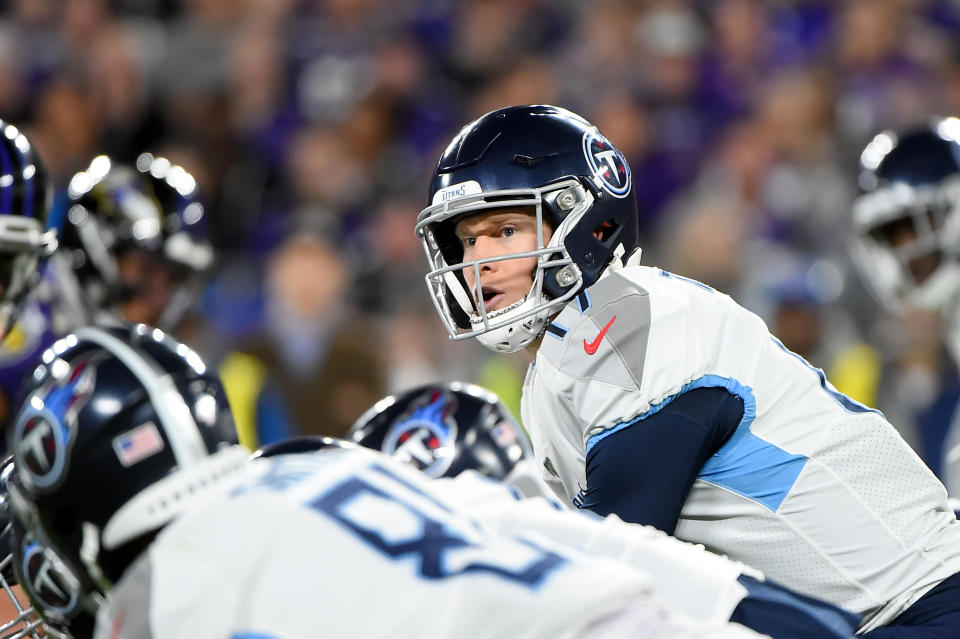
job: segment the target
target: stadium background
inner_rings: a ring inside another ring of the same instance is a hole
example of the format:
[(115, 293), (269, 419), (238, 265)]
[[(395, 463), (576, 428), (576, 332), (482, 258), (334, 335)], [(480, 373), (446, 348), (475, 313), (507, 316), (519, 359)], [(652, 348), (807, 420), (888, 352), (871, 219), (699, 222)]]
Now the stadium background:
[[(516, 407), (525, 359), (494, 359), (476, 344), (448, 342), (423, 285), (424, 256), (411, 231), (442, 146), (463, 123), (493, 108), (518, 103), (552, 103), (567, 107), (594, 121), (631, 161), (641, 214), (644, 261), (703, 280), (761, 314), (786, 344), (826, 371), (841, 389), (882, 408), (918, 447), (926, 418), (956, 375), (940, 347), (938, 318), (919, 314), (896, 320), (880, 312), (849, 265), (845, 250), (849, 203), (855, 195), (858, 152), (878, 129), (919, 123), (931, 114), (960, 114), (960, 3), (946, 0), (750, 1), (404, 0), (6, 0), (0, 22), (0, 116), (25, 128), (61, 195), (71, 175), (100, 153), (131, 161), (143, 150), (163, 154), (192, 172), (201, 186), (218, 264), (182, 337), (216, 363), (247, 352), (284, 393), (301, 381), (313, 412), (347, 424), (380, 394), (434, 379), (458, 378), (488, 384)], [(314, 419), (302, 430), (338, 431)]]

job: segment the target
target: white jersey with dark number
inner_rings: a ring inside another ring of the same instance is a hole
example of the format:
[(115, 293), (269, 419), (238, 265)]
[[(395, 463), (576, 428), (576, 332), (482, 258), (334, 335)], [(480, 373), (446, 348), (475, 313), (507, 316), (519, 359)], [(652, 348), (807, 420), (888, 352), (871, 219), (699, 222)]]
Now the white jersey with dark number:
[(623, 428), (643, 428), (643, 420), (685, 391), (703, 387), (722, 387), (743, 399), (744, 416), (732, 437), (702, 467), (682, 507), (676, 536), (760, 569), (769, 577), (801, 593), (819, 597), (866, 617), (861, 632), (886, 623), (944, 579), (960, 571), (960, 526), (947, 503), (944, 487), (881, 414), (838, 393), (821, 373), (772, 337), (762, 320), (726, 296), (700, 283), (652, 267), (630, 266), (608, 274), (565, 306), (549, 329), (525, 380), (522, 409), (544, 480), (564, 499), (575, 504), (586, 487), (586, 458), (592, 447)]
[(373, 451), (333, 449), (318, 453), (272, 457), (251, 462), (247, 476), (228, 493), (172, 522), (122, 577), (98, 615), (97, 638), (305, 639), (319, 636), (361, 638), (527, 637), (560, 638), (623, 636), (624, 625), (643, 637), (756, 637), (754, 633), (734, 624), (695, 624), (673, 612), (654, 595), (647, 574), (613, 560), (591, 557), (537, 535), (503, 535), (467, 514), (423, 475)]
[[(435, 480), (435, 486), (449, 495), (460, 507), (498, 532), (509, 535), (536, 533), (599, 557), (612, 558), (643, 571), (649, 576), (656, 594), (681, 613), (690, 618), (715, 624), (726, 622), (749, 591), (737, 580), (745, 574), (761, 581), (766, 579), (760, 571), (712, 553), (700, 546), (683, 542), (652, 527), (625, 523), (614, 514), (603, 519), (587, 511), (571, 512), (551, 495), (519, 496), (512, 485), (494, 481), (474, 471), (465, 471), (453, 479), (443, 478)], [(513, 481), (526, 475), (532, 466), (520, 462), (511, 474)]]

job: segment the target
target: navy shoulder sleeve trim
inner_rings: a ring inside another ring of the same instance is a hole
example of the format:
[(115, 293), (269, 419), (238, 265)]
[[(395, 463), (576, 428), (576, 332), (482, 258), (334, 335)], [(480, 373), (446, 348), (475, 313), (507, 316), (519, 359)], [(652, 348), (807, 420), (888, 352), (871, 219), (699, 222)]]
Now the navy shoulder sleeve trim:
[(575, 504), (601, 515), (614, 513), (626, 521), (652, 525), (671, 534), (675, 531), (682, 506), (702, 466), (735, 432), (743, 416), (744, 407), (742, 398), (721, 387), (700, 387), (679, 395), (662, 409), (599, 441), (588, 453), (586, 461), (586, 487), (577, 497)]

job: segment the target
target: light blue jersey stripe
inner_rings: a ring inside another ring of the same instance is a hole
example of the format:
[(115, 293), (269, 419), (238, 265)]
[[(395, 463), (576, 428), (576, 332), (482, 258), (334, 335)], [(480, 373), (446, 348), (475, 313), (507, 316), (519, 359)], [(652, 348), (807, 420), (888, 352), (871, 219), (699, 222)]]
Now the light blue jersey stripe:
[(802, 455), (791, 454), (751, 433), (749, 428), (756, 416), (756, 402), (752, 388), (742, 385), (736, 380), (715, 375), (707, 375), (688, 383), (676, 394), (651, 407), (647, 412), (628, 422), (622, 423), (589, 438), (586, 448), (587, 454), (598, 443), (607, 437), (628, 427), (661, 410), (681, 394), (697, 388), (710, 387), (722, 387), (741, 398), (744, 406), (743, 416), (734, 433), (726, 443), (706, 462), (698, 475), (699, 479), (734, 492), (759, 503), (772, 511), (776, 511), (794, 485), (808, 458)]

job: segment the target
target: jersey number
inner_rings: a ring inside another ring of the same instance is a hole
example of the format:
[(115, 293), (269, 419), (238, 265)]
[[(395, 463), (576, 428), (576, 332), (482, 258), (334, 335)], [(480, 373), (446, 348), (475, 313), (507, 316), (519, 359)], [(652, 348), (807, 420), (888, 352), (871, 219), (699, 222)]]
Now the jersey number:
[[(380, 480), (376, 486), (360, 476), (351, 477), (306, 505), (330, 517), (359, 538), (391, 559), (413, 559), (420, 576), (427, 579), (442, 579), (468, 573), (487, 573), (530, 587), (536, 587), (555, 569), (566, 561), (560, 555), (525, 542), (512, 540), (492, 546), (464, 528), (463, 522), (436, 518), (399, 495), (403, 490), (412, 491), (444, 512), (446, 508), (384, 467), (374, 466), (381, 476), (399, 485), (402, 490), (388, 492)], [(375, 515), (392, 512), (393, 517)]]

